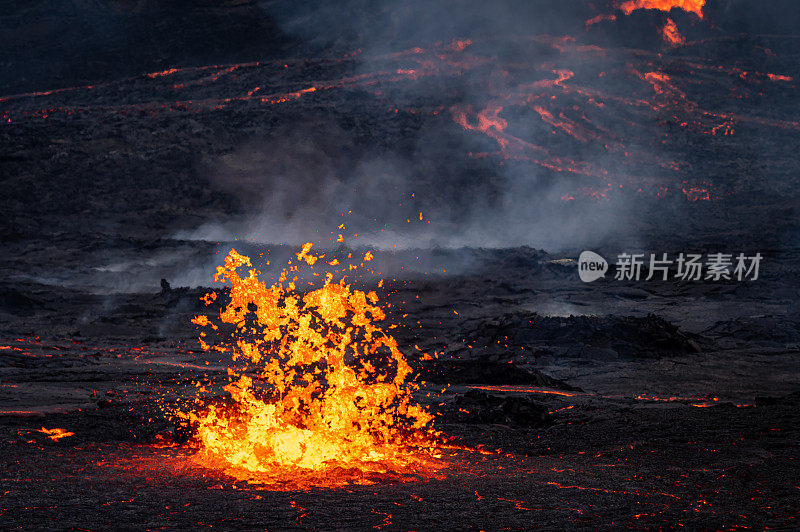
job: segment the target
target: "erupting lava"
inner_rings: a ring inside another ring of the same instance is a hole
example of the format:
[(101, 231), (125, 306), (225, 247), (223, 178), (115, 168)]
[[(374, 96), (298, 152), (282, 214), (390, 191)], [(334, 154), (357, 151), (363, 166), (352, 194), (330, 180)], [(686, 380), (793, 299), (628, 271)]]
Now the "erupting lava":
[(679, 8), (695, 14), (702, 19), (703, 15), (702, 10), (705, 5), (705, 0), (627, 0), (620, 5), (619, 9), (628, 15), (635, 10), (642, 9), (655, 9), (667, 12), (674, 8)]
[[(618, 8), (626, 15), (630, 15), (633, 11), (641, 9), (653, 9), (668, 12), (675, 8), (683, 9), (685, 12), (693, 13), (703, 20), (703, 14), (702, 10), (705, 5), (705, 0), (625, 0)], [(668, 18), (661, 30), (662, 39), (670, 46), (680, 46), (685, 44), (686, 40), (680, 33), (674, 21), (670, 18)], [(613, 20), (616, 18), (612, 15), (599, 15), (586, 21), (587, 28), (594, 24), (603, 20)]]
[[(370, 483), (385, 474), (393, 478), (430, 473), (442, 468), (434, 448), (433, 416), (412, 400), (411, 394), (418, 386), (405, 381), (412, 371), (394, 339), (377, 325), (386, 317), (374, 292), (364, 293), (327, 273), (322, 287), (304, 294), (297, 291), (297, 278), (286, 281), (297, 265), (283, 271), (277, 284), (269, 287), (258, 278), (249, 258), (232, 250), (215, 274), (215, 281), (230, 283), (229, 304), (220, 312), (220, 321), (234, 326), (233, 342), (213, 346), (220, 351), (230, 351), (241, 366), (227, 371), (232, 382), (224, 388), (228, 395), (225, 400), (204, 404), (197, 398), (189, 410), (176, 414), (193, 432), (202, 464), (220, 470), (236, 478), (272, 484), (285, 482), (328, 486), (349, 483)], [(309, 254), (311, 244), (306, 244), (296, 258), (312, 266), (319, 257)], [(192, 321), (212, 332), (221, 329), (206, 316), (198, 316)], [(207, 304), (216, 299), (216, 292), (205, 296)], [(202, 338), (208, 336), (203, 332), (200, 340), (204, 348), (211, 348)], [(251, 268), (243, 276), (237, 270), (243, 267)]]

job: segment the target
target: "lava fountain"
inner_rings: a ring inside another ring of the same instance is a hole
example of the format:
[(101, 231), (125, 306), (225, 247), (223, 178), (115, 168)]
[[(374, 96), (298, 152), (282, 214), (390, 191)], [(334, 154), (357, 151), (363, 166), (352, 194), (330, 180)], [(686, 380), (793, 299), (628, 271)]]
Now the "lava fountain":
[[(230, 352), (233, 361), (223, 399), (204, 403), (198, 398), (177, 414), (184, 427), (190, 427), (199, 462), (239, 479), (257, 483), (317, 486), (372, 483), (383, 478), (400, 479), (427, 477), (442, 468), (435, 444), (437, 434), (432, 427), (433, 416), (411, 398), (418, 385), (407, 380), (412, 370), (393, 337), (379, 325), (386, 318), (374, 291), (366, 292), (352, 288), (343, 278), (335, 283), (331, 272), (323, 277), (323, 287), (302, 293), (297, 286), (297, 265), (284, 269), (277, 283), (269, 287), (261, 281), (249, 258), (232, 250), (217, 270), (214, 281), (230, 284), (229, 300), (215, 321), (201, 314), (192, 321), (203, 328), (200, 340), (203, 348)], [(224, 327), (233, 327), (232, 340), (211, 346), (205, 341)], [(312, 267), (320, 257), (309, 253), (312, 244), (306, 244), (296, 258)], [(208, 305), (218, 297), (215, 291), (205, 296)]]
[(627, 15), (638, 9), (654, 9), (668, 12), (673, 9), (677, 8), (688, 12), (693, 13), (702, 19), (706, 0), (626, 0), (618, 7)]

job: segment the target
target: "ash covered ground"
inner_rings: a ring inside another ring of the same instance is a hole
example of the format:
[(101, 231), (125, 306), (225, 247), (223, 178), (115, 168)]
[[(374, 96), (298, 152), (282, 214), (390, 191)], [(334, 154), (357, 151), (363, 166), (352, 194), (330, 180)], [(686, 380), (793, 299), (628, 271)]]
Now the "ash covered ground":
[[(798, 233), (800, 20), (793, 2), (708, 1), (698, 13), (583, 3), (420, 4), (247, 2), (74, 2), (25, 2), (0, 16), (0, 173), (4, 195), (0, 292), (0, 444), (3, 454), (1, 527), (60, 528), (432, 529), (795, 528), (800, 513), (797, 456), (800, 393), (800, 237)], [(193, 394), (198, 381), (215, 391), (227, 382), (227, 359), (200, 349), (192, 317), (207, 311), (200, 299), (212, 284), (213, 271), (231, 248), (258, 258), (266, 280), (272, 279), (303, 242), (315, 242), (330, 258), (371, 251), (376, 258), (352, 280), (386, 299), (396, 338), (424, 385), (417, 394), (453, 445), (441, 476), (334, 489), (278, 490), (228, 478), (192, 464), (190, 448), (161, 446), (173, 427), (155, 401)], [(579, 280), (575, 259), (586, 248), (612, 260), (621, 252), (763, 254), (757, 281)], [(684, 42), (664, 42), (667, 21), (673, 21)], [(41, 429), (65, 428), (74, 435), (52, 440)]]

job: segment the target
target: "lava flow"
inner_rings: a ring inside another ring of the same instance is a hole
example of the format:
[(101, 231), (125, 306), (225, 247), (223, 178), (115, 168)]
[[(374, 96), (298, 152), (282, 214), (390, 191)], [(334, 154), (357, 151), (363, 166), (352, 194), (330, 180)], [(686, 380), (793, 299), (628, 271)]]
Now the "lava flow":
[[(229, 303), (220, 313), (220, 322), (235, 327), (232, 342), (213, 346), (218, 350), (231, 352), (237, 367), (229, 369), (230, 383), (224, 388), (228, 395), (222, 400), (204, 404), (195, 398), (189, 408), (176, 414), (191, 431), (193, 442), (200, 448), (196, 458), (205, 466), (255, 483), (318, 486), (371, 483), (380, 478), (401, 479), (432, 474), (442, 467), (436, 452), (431, 414), (411, 399), (416, 385), (405, 380), (412, 371), (395, 340), (378, 325), (386, 317), (375, 293), (359, 291), (327, 274), (322, 287), (301, 295), (296, 285), (298, 278), (286, 281), (297, 266), (284, 270), (277, 284), (270, 286), (259, 280), (249, 258), (232, 250), (215, 274), (215, 281), (230, 283)], [(198, 316), (192, 321), (210, 332), (221, 329), (206, 316)], [(311, 265), (320, 257), (308, 254), (312, 244), (306, 244), (297, 259)], [(211, 348), (202, 338), (209, 338), (204, 331), (200, 344), (207, 349)], [(215, 292), (206, 297), (207, 303), (217, 299)], [(249, 268), (246, 275), (240, 275), (239, 268)]]

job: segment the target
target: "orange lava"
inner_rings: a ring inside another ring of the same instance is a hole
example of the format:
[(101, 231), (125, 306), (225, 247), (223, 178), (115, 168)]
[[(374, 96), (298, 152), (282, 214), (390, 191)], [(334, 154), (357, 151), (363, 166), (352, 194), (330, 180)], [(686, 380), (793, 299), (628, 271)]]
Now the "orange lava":
[(171, 68), (163, 71), (149, 73), (145, 74), (146, 77), (153, 78), (168, 76), (175, 73), (179, 72), (179, 69), (175, 68)]
[(575, 161), (554, 155), (545, 148), (522, 139), (507, 132), (508, 121), (500, 116), (506, 106), (515, 105), (528, 106), (538, 113), (542, 121), (580, 141), (596, 138), (596, 134), (577, 122), (568, 118), (561, 113), (557, 117), (542, 106), (532, 104), (548, 90), (569, 91), (563, 84), (575, 76), (570, 70), (554, 70), (555, 78), (537, 81), (518, 88), (519, 92), (502, 96), (487, 103), (484, 109), (477, 111), (468, 106), (454, 105), (450, 110), (453, 120), (466, 130), (483, 133), (496, 141), (500, 149), (501, 156), (506, 159), (526, 160), (555, 171), (589, 175), (602, 174), (602, 170), (598, 170), (581, 161)]
[(642, 9), (655, 9), (667, 12), (674, 8), (679, 8), (695, 14), (702, 19), (703, 15), (702, 10), (705, 5), (705, 0), (627, 0), (618, 7), (627, 15), (635, 10)]
[(585, 395), (581, 393), (575, 393), (555, 390), (537, 387), (529, 387), (509, 385), (508, 386), (500, 385), (469, 385), (466, 387), (473, 389), (477, 389), (489, 391), (528, 393), (534, 393), (554, 395), (569, 397), (573, 397), (579, 395)]
[(73, 436), (74, 433), (61, 428), (47, 429), (43, 427), (38, 432), (44, 433), (50, 439), (55, 442), (63, 438)]
[[(151, 116), (169, 112), (198, 113), (244, 105), (276, 105), (321, 97), (326, 92), (351, 89), (370, 91), (383, 100), (388, 86), (423, 82), (447, 87), (451, 78), (490, 76), (482, 88), (482, 98), (464, 103), (426, 105), (402, 108), (393, 104), (390, 112), (435, 115), (448, 111), (453, 121), (467, 131), (487, 137), (492, 141), (465, 154), (474, 159), (491, 159), (497, 164), (534, 165), (544, 169), (544, 176), (560, 173), (572, 188), (559, 194), (565, 202), (580, 199), (606, 201), (619, 192), (660, 196), (682, 193), (688, 201), (717, 200), (720, 196), (714, 184), (678, 181), (691, 167), (687, 160), (666, 160), (655, 147), (670, 142), (672, 127), (684, 128), (689, 134), (723, 136), (750, 134), (753, 127), (800, 131), (800, 122), (724, 111), (718, 104), (711, 110), (692, 98), (695, 84), (711, 82), (711, 77), (721, 74), (726, 78), (709, 90), (726, 95), (720, 102), (754, 91), (761, 91), (765, 83), (795, 83), (790, 73), (765, 73), (720, 66), (688, 58), (672, 58), (668, 73), (638, 51), (633, 52), (638, 59), (625, 68), (617, 68), (610, 49), (579, 44), (574, 37), (537, 36), (509, 38), (520, 45), (552, 48), (554, 59), (540, 64), (502, 61), (486, 51), (493, 40), (463, 39), (374, 56), (375, 69), (367, 72), (282, 86), (280, 90), (270, 90), (270, 85), (254, 84), (234, 94), (221, 93), (226, 81), (240, 75), (253, 79), (254, 71), (272, 74), (277, 64), (254, 62), (169, 69), (127, 79), (146, 83), (151, 91), (167, 93), (171, 97), (115, 104), (64, 106), (43, 104), (27, 109), (21, 100), (47, 98), (63, 93), (83, 93), (96, 89), (110, 90), (111, 83), (0, 97), (16, 108), (0, 111), (0, 123), (62, 116), (77, 117), (100, 113), (122, 117)], [(614, 2), (635, 9), (680, 7), (702, 15), (703, 2), (619, 2)], [(664, 16), (663, 38), (677, 46), (684, 41), (676, 26)], [(220, 83), (220, 93), (177, 92)], [(575, 64), (605, 64), (610, 67), (599, 71), (573, 70)], [(587, 21), (588, 25), (615, 18), (604, 14)], [(340, 63), (360, 54), (360, 50), (336, 59)], [(586, 157), (593, 150), (604, 150), (604, 157)], [(644, 166), (656, 169), (652, 174), (640, 171)], [(686, 76), (695, 71), (711, 76)], [(280, 64), (281, 69), (291, 69), (291, 64)], [(647, 142), (629, 142), (638, 138)]]
[(670, 19), (668, 19), (661, 31), (661, 35), (665, 42), (671, 46), (680, 46), (685, 44), (686, 40), (680, 33), (675, 23)]
[[(385, 317), (375, 293), (352, 289), (343, 279), (334, 283), (332, 274), (326, 274), (322, 287), (303, 294), (296, 288), (297, 277), (288, 280), (298, 266), (283, 271), (277, 284), (268, 287), (253, 269), (249, 258), (231, 250), (223, 266), (218, 266), (215, 281), (230, 283), (229, 303), (219, 314), (219, 322), (235, 326), (234, 339), (225, 345), (232, 350), (235, 367), (229, 369), (230, 383), (224, 388), (228, 395), (223, 401), (204, 405), (197, 399), (176, 415), (193, 429), (199, 462), (236, 478), (266, 484), (286, 483), (322, 486), (374, 483), (377, 479), (432, 475), (440, 467), (432, 424), (433, 416), (410, 397), (417, 386), (405, 381), (412, 370), (392, 337), (378, 325)], [(321, 257), (310, 254), (311, 244), (306, 244), (296, 258), (311, 266)], [(198, 316), (192, 321), (211, 333), (220, 327), (206, 316)], [(201, 332), (201, 345), (209, 348), (203, 337), (209, 338)]]

